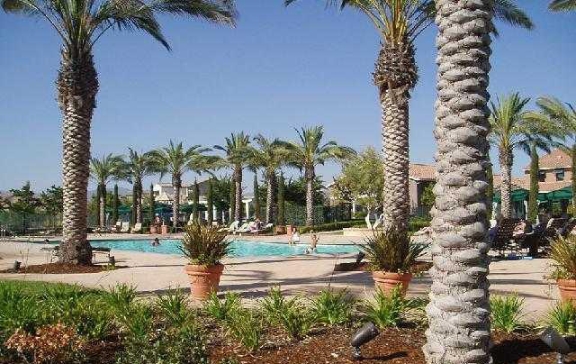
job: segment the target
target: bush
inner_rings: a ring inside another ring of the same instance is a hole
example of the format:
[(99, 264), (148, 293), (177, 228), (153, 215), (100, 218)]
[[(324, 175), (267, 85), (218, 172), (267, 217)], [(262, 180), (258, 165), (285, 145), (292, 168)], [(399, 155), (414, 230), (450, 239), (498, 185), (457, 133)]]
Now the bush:
[(576, 307), (570, 302), (560, 302), (554, 307), (550, 311), (547, 316), (547, 325), (551, 326), (558, 331), (561, 335), (576, 335)]
[(365, 244), (360, 246), (361, 250), (365, 253), (372, 269), (377, 271), (398, 272), (409, 272), (411, 268), (422, 254), (427, 245), (411, 243), (409, 236), (396, 230), (391, 230), (382, 232), (375, 232), (373, 236), (366, 239)]
[(366, 314), (366, 318), (371, 321), (380, 328), (398, 327), (401, 322), (404, 321), (408, 312), (413, 310), (422, 308), (424, 304), (424, 300), (420, 299), (408, 299), (404, 298), (400, 288), (396, 288), (388, 294), (379, 289), (376, 292), (373, 300), (364, 301), (364, 305), (363, 310)]
[(219, 321), (226, 321), (235, 313), (241, 309), (241, 299), (239, 294), (231, 292), (226, 293), (223, 300), (220, 300), (215, 292), (212, 292), (206, 301), (204, 308), (208, 315)]
[(257, 349), (261, 346), (261, 342), (263, 331), (263, 319), (260, 317), (251, 310), (238, 310), (229, 317), (228, 324), (228, 331), (248, 350), (253, 351)]
[(519, 329), (523, 326), (522, 319), (522, 310), (524, 302), (524, 299), (520, 298), (516, 295), (510, 295), (506, 296), (493, 296), (490, 301), (492, 321), (492, 328), (497, 331), (501, 331), (509, 334)]
[(321, 291), (319, 295), (314, 299), (312, 304), (313, 312), (316, 321), (330, 326), (346, 324), (350, 321), (354, 304), (354, 300), (349, 295), (347, 290), (342, 290), (338, 292), (329, 289)]
[(299, 340), (305, 337), (308, 333), (315, 321), (315, 317), (307, 309), (296, 296), (288, 301), (283, 295), (279, 287), (274, 287), (269, 291), (268, 296), (262, 301), (262, 307), (268, 321), (272, 324), (280, 325), (287, 333), (293, 339)]
[(556, 279), (576, 279), (576, 237), (570, 235), (565, 238), (561, 237), (555, 240), (551, 245), (550, 257), (554, 262), (554, 270), (551, 276)]
[(182, 241), (182, 245), (180, 249), (184, 256), (188, 258), (191, 264), (208, 265), (214, 265), (219, 264), (221, 259), (229, 253), (232, 241), (226, 239), (227, 231), (220, 231), (219, 227), (206, 226), (195, 223), (185, 227), (184, 234)]
[(181, 327), (188, 322), (190, 322), (193, 315), (187, 304), (187, 298), (181, 290), (170, 290), (161, 296), (160, 294), (156, 300), (156, 307), (159, 312), (166, 321), (169, 326)]
[[(366, 227), (366, 223), (363, 217), (362, 218), (344, 221), (341, 221), (323, 224), (319, 224), (312, 227), (304, 226), (299, 229), (302, 234), (311, 232), (312, 230), (317, 232), (322, 231), (330, 231), (341, 230), (345, 228), (360, 227)], [(426, 218), (415, 217), (410, 219), (409, 224), (409, 232), (415, 232), (425, 227), (430, 226), (430, 219)]]
[(112, 288), (108, 291), (103, 294), (103, 299), (112, 311), (116, 314), (123, 312), (130, 307), (135, 300), (136, 296), (136, 288), (133, 286), (125, 284), (119, 284)]

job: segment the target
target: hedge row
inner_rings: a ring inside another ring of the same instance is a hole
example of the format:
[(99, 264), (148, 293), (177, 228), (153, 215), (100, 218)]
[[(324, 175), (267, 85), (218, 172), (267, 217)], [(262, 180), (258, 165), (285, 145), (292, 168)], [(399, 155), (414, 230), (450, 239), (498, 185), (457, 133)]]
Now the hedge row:
[[(307, 233), (313, 230), (317, 232), (324, 231), (330, 231), (341, 230), (345, 228), (358, 227), (364, 227), (367, 225), (363, 219), (354, 219), (356, 220), (343, 221), (324, 224), (315, 225), (314, 227), (303, 227), (299, 228), (301, 233)], [(425, 218), (412, 218), (409, 222), (409, 232), (415, 232), (421, 229), (430, 225), (430, 220)]]

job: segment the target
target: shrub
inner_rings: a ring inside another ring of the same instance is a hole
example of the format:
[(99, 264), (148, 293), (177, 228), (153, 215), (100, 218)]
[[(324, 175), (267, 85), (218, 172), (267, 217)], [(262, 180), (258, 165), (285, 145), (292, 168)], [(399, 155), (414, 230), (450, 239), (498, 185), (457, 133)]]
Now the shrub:
[(125, 284), (119, 284), (112, 288), (108, 291), (104, 293), (103, 298), (106, 303), (113, 312), (117, 314), (120, 314), (127, 310), (133, 303), (136, 297), (136, 288), (133, 286)]
[(266, 297), (262, 301), (262, 308), (267, 320), (272, 324), (279, 324), (279, 315), (278, 313), (285, 309), (287, 302), (284, 295), (283, 295), (279, 286), (275, 286), (270, 289)]
[(153, 331), (153, 313), (151, 308), (147, 304), (141, 303), (134, 303), (129, 306), (124, 307), (123, 311), (118, 313), (116, 316), (121, 325), (121, 329), (127, 334), (127, 340), (142, 343), (150, 339), (150, 336)]
[(408, 235), (393, 229), (393, 230), (381, 232), (375, 232), (373, 236), (366, 239), (365, 244), (360, 247), (365, 254), (373, 270), (393, 272), (408, 272), (414, 264), (418, 258), (422, 255), (426, 245), (422, 244), (412, 244)]
[(305, 337), (315, 322), (315, 317), (302, 303), (298, 297), (287, 300), (284, 296), (279, 287), (274, 287), (269, 290), (267, 297), (263, 298), (262, 308), (266, 316), (267, 321), (272, 324), (281, 326), (291, 338), (299, 340)]
[(423, 306), (424, 300), (420, 299), (406, 299), (402, 294), (401, 289), (398, 287), (387, 294), (378, 288), (373, 299), (365, 301), (363, 309), (368, 320), (381, 328), (394, 327), (398, 327), (401, 322), (405, 319), (407, 313), (412, 310), (421, 308)]
[(218, 298), (217, 294), (214, 292), (212, 292), (206, 301), (204, 308), (208, 315), (220, 321), (225, 321), (229, 319), (234, 313), (241, 309), (241, 299), (239, 294), (231, 292), (227, 292), (222, 300)]
[(26, 332), (34, 332), (37, 327), (43, 324), (38, 300), (34, 297), (25, 293), (22, 289), (11, 283), (5, 282), (0, 282), (0, 338), (2, 342), (12, 333), (18, 329), (22, 329)]
[(349, 322), (351, 318), (354, 305), (354, 300), (349, 295), (347, 290), (342, 290), (338, 292), (329, 289), (321, 291), (319, 295), (314, 299), (312, 304), (313, 312), (316, 321), (331, 326), (345, 324)]
[(554, 270), (551, 276), (556, 279), (576, 279), (576, 237), (570, 235), (565, 238), (561, 237), (555, 240), (551, 245), (550, 257), (554, 262)]
[(251, 351), (258, 349), (261, 345), (261, 341), (263, 330), (263, 320), (251, 310), (238, 310), (229, 317), (228, 324), (228, 331), (246, 348)]
[(156, 301), (156, 306), (158, 310), (170, 326), (180, 327), (189, 322), (193, 315), (187, 305), (187, 298), (181, 290), (170, 290), (163, 295), (159, 295)]
[(492, 328), (497, 331), (502, 331), (509, 334), (519, 329), (523, 326), (522, 319), (522, 311), (524, 300), (516, 295), (510, 295), (506, 296), (493, 296), (490, 301), (492, 321)]
[(125, 346), (124, 351), (119, 354), (117, 358), (117, 364), (177, 364), (208, 364), (208, 356), (204, 339), (198, 330), (193, 325), (184, 325), (183, 327), (164, 330), (158, 330), (153, 337), (149, 337), (146, 342), (128, 341)]
[(576, 335), (576, 307), (570, 302), (560, 302), (554, 307), (550, 311), (547, 316), (547, 324), (557, 330), (560, 334), (565, 335)]
[(82, 349), (84, 344), (76, 334), (73, 328), (68, 327), (61, 324), (55, 324), (38, 328), (36, 334), (31, 334), (19, 329), (6, 341), (5, 346), (9, 349), (16, 351), (21, 358), (26, 362), (37, 363), (62, 363), (75, 362), (80, 358)]
[(215, 265), (220, 263), (220, 260), (228, 254), (230, 250), (231, 241), (226, 239), (227, 231), (221, 231), (216, 227), (202, 225), (195, 223), (185, 227), (184, 235), (180, 249), (184, 256), (188, 258), (191, 264), (206, 265)]

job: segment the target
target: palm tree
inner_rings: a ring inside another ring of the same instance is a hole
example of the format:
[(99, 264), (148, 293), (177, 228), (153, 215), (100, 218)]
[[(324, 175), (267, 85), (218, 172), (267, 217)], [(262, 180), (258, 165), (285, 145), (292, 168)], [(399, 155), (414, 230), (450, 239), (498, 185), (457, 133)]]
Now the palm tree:
[(299, 140), (296, 142), (284, 142), (283, 145), (286, 150), (289, 157), (289, 163), (303, 171), (306, 182), (306, 226), (314, 226), (314, 213), (313, 184), (316, 176), (315, 169), (317, 165), (324, 165), (325, 162), (331, 160), (342, 161), (347, 159), (356, 154), (352, 148), (338, 145), (335, 141), (329, 141), (323, 144), (324, 131), (322, 126), (316, 126), (307, 128), (295, 129)]
[(138, 30), (146, 32), (169, 50), (169, 46), (161, 31), (157, 16), (164, 13), (205, 19), (214, 23), (233, 24), (235, 14), (232, 1), (228, 0), (154, 0), (149, 2), (133, 0), (118, 1), (114, 0), (91, 1), (75, 0), (0, 0), (1, 5), (5, 12), (32, 16), (46, 20), (62, 40), (60, 69), (57, 77), (58, 100), (63, 116), (63, 188), (64, 192), (63, 237), (60, 246), (60, 260), (69, 263), (90, 264), (92, 256), (86, 234), (87, 220), (87, 189), (89, 174), (90, 148), (90, 127), (98, 89), (98, 79), (93, 58), (94, 45), (108, 30)]
[(508, 218), (512, 217), (511, 194), (511, 176), (513, 161), (513, 150), (527, 141), (523, 138), (527, 133), (526, 127), (527, 113), (525, 107), (531, 99), (527, 98), (521, 98), (517, 92), (498, 100), (498, 105), (491, 103), (490, 107), (491, 113), (489, 120), (491, 129), (490, 138), (490, 142), (498, 148), (500, 168), (502, 176), (502, 181), (500, 189), (501, 195), (501, 213), (504, 218)]
[(277, 178), (276, 173), (281, 166), (286, 163), (288, 156), (287, 152), (282, 143), (278, 138), (272, 140), (267, 138), (261, 134), (254, 137), (257, 147), (254, 153), (253, 162), (255, 166), (263, 168), (267, 186), (266, 203), (266, 223), (273, 223), (275, 220), (276, 205), (275, 204), (274, 194), (276, 187)]
[(133, 195), (135, 198), (133, 202), (133, 208), (135, 211), (135, 222), (142, 223), (142, 208), (143, 188), (142, 181), (144, 177), (154, 173), (154, 167), (151, 161), (150, 155), (146, 153), (141, 154), (129, 147), (128, 159), (125, 167), (128, 181), (133, 184)]
[(555, 0), (550, 3), (549, 8), (550, 10), (555, 11), (572, 11), (576, 10), (576, 0)]
[(490, 126), (487, 116), (489, 94), (487, 88), (489, 83), (492, 19), (493, 15), (492, 0), (461, 1), (445, 0), (436, 0), (438, 33), (437, 42), (438, 53), (437, 60), (438, 64), (435, 138), (438, 146), (436, 155), (437, 181), (434, 190), (436, 197), (432, 214), (433, 244), (431, 248), (433, 265), (430, 272), (433, 281), (427, 311), (429, 327), (426, 331), (427, 342), (423, 349), (428, 364), (453, 363), (468, 363), (485, 364), (490, 363), (490, 310), (487, 278), (489, 261), (488, 254), (489, 246), (485, 241), (488, 223), (486, 213), (486, 170), (489, 147), (487, 136)]
[[(570, 104), (566, 103), (566, 104), (555, 98), (549, 97), (542, 97), (537, 99), (536, 103), (539, 108), (539, 114), (532, 114), (530, 115), (544, 123), (548, 123), (557, 126), (562, 136), (572, 141), (572, 146), (567, 146), (559, 145), (567, 154), (571, 156), (572, 164), (572, 171), (576, 170), (576, 109)], [(572, 174), (572, 181), (573, 207), (576, 208), (576, 177), (574, 171)]]
[[(416, 63), (414, 42), (418, 35), (431, 24), (436, 14), (433, 0), (327, 0), (328, 4), (337, 4), (341, 9), (350, 7), (365, 14), (380, 35), (381, 46), (373, 75), (373, 80), (379, 92), (379, 99), (382, 111), (382, 132), (385, 172), (384, 194), (383, 199), (384, 229), (388, 230), (393, 228), (403, 233), (407, 233), (410, 210), (409, 197), (409, 107), (410, 93), (417, 83), (418, 71)], [(497, 0), (495, 4), (496, 16), (510, 23), (527, 28), (533, 28), (532, 21), (510, 0)], [(297, 0), (285, 0), (286, 6)]]
[(214, 148), (222, 151), (225, 153), (224, 162), (233, 169), (233, 175), (235, 196), (234, 197), (234, 218), (236, 221), (240, 221), (242, 212), (242, 182), (243, 168), (249, 164), (254, 154), (254, 150), (250, 144), (250, 136), (242, 132), (238, 133), (233, 133), (228, 137), (225, 138), (225, 146), (215, 145)]
[(160, 173), (161, 177), (165, 174), (169, 174), (172, 179), (172, 185), (174, 190), (173, 211), (173, 226), (177, 228), (178, 224), (180, 207), (180, 193), (182, 185), (182, 177), (186, 172), (191, 171), (198, 173), (206, 172), (213, 168), (216, 162), (215, 157), (203, 154), (211, 149), (203, 148), (199, 145), (195, 145), (187, 149), (184, 148), (182, 143), (175, 144), (172, 140), (168, 146), (147, 153), (153, 170)]
[(97, 182), (97, 186), (99, 199), (98, 204), (99, 218), (100, 226), (105, 227), (106, 190), (106, 184), (112, 180), (122, 179), (125, 175), (125, 162), (121, 156), (117, 156), (112, 154), (109, 154), (100, 158), (91, 158), (90, 163), (90, 173), (93, 179)]

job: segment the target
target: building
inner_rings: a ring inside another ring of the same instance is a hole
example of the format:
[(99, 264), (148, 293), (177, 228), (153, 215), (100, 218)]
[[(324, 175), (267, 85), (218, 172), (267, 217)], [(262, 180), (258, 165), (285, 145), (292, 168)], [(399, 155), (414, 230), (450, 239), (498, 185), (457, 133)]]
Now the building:
[(410, 207), (411, 215), (421, 216), (429, 214), (429, 207), (423, 205), (422, 200), (425, 188), (435, 183), (435, 176), (436, 170), (433, 165), (421, 164), (412, 163), (409, 168), (409, 187)]

